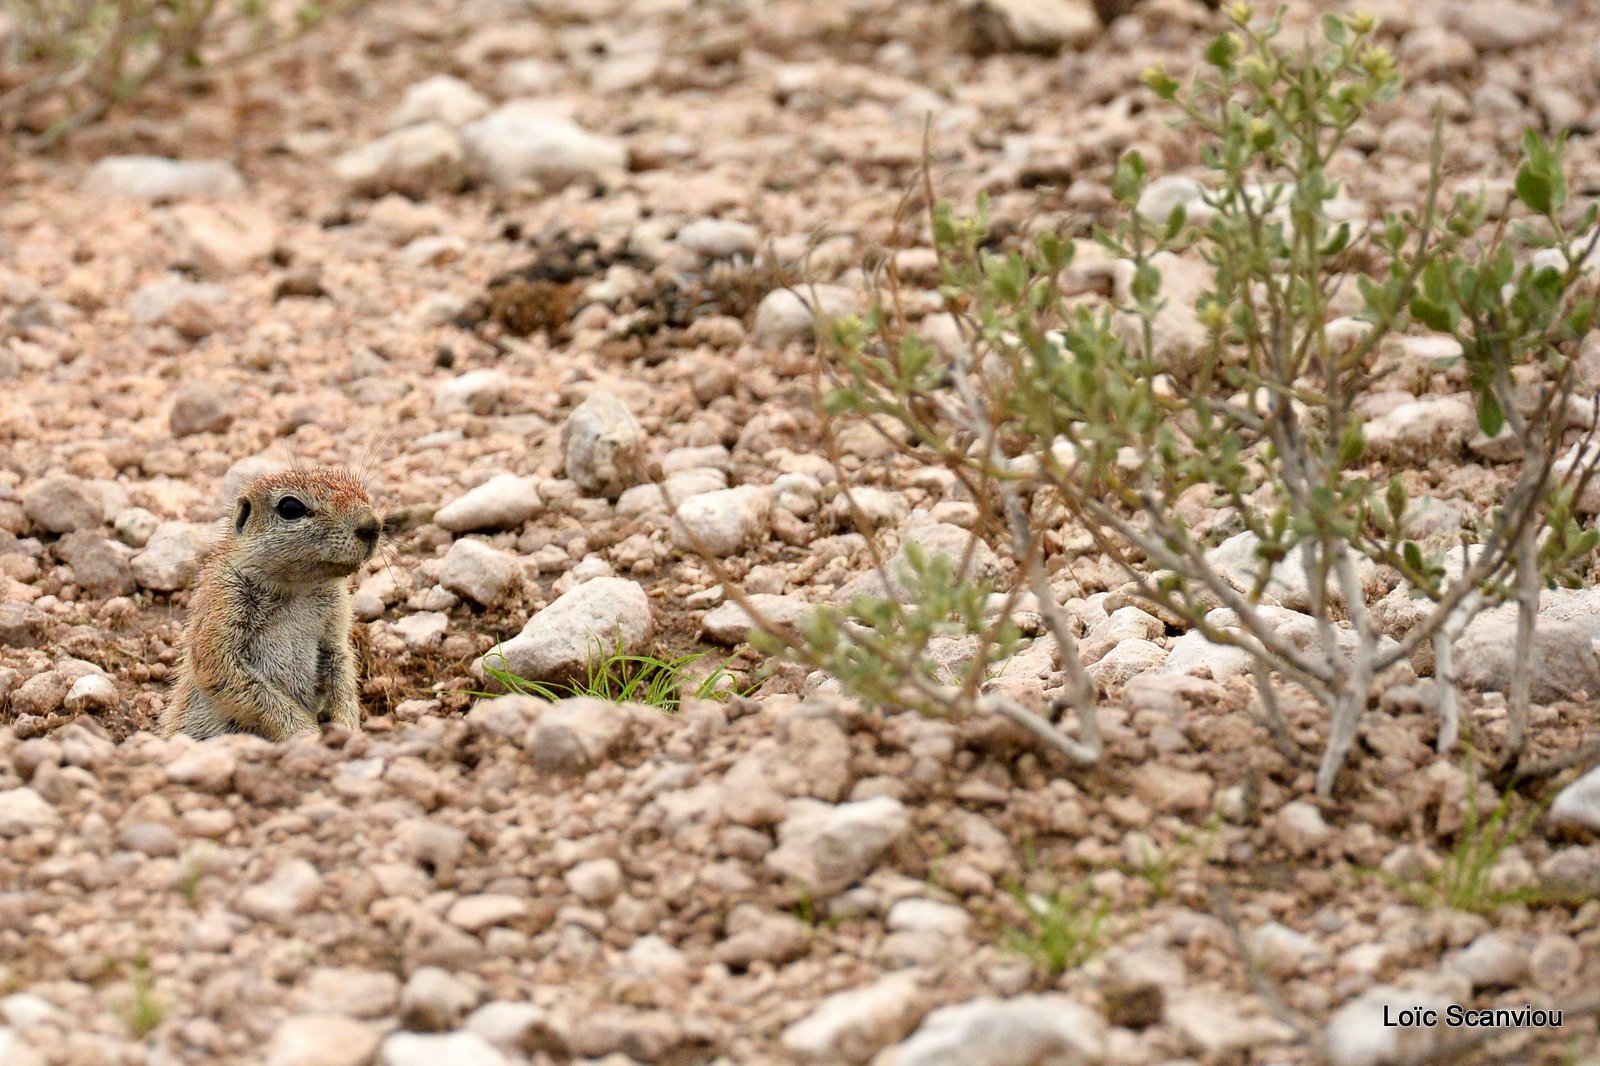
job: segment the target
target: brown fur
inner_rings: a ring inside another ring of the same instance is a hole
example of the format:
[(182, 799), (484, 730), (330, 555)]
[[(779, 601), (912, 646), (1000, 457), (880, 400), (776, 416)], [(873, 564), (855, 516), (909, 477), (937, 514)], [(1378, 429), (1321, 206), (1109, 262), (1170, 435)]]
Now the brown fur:
[[(351, 644), (348, 578), (373, 556), (383, 526), (366, 491), (354, 477), (340, 469), (296, 467), (254, 479), (237, 500), (223, 540), (205, 564), (191, 604), (184, 659), (159, 727), (163, 735), (186, 734), (199, 739), (234, 732), (253, 733), (274, 741), (317, 730), (323, 721), (359, 729), (360, 717), (355, 659)], [(308, 510), (304, 516), (289, 518), (278, 510), (291, 495)]]

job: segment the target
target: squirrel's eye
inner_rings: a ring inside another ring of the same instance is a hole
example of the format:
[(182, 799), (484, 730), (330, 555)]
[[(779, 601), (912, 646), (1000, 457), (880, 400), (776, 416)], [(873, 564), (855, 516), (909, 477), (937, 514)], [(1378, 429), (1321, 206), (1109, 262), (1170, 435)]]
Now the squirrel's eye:
[(283, 518), (291, 520), (303, 517), (308, 513), (308, 509), (302, 501), (292, 496), (285, 496), (276, 505), (276, 513)]

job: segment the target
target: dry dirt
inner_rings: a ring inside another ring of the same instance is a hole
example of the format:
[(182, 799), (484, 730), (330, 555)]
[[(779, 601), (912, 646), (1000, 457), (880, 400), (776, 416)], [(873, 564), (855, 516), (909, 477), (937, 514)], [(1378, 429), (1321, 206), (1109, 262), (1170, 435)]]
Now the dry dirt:
[[(1145, 66), (1188, 71), (1220, 17), (1198, 1), (1149, 0), (1059, 55), (987, 48), (967, 5), (937, 0), (578, 0), (433, 4), (391, 0), (339, 18), (290, 48), (175, 91), (159, 88), (57, 148), (0, 147), (0, 602), (0, 860), (0, 1063), (791, 1063), (1296, 1063), (1319, 1061), (1290, 1016), (1338, 1063), (1380, 1063), (1461, 1033), (1387, 1034), (1360, 997), (1387, 985), (1390, 1002), (1571, 1005), (1600, 985), (1600, 844), (1534, 819), (1490, 864), (1483, 914), (1450, 908), (1431, 895), (1476, 805), (1487, 815), (1501, 799), (1459, 753), (1436, 758), (1434, 715), (1398, 699), (1373, 711), (1335, 799), (1311, 802), (1311, 773), (1275, 752), (1241, 682), (1147, 676), (1105, 694), (1106, 761), (1077, 770), (982, 722), (943, 722), (827, 696), (789, 667), (748, 697), (625, 714), (627, 728), (572, 764), (543, 759), (537, 703), (473, 716), (471, 662), (582, 578), (613, 572), (649, 593), (658, 655), (704, 652), (748, 683), (767, 675), (759, 655), (703, 635), (711, 570), (674, 544), (667, 519), (580, 492), (563, 469), (562, 424), (589, 394), (609, 392), (639, 420), (653, 461), (720, 468), (729, 487), (814, 476), (822, 506), (767, 522), (723, 564), (751, 589), (821, 602), (869, 565), (863, 540), (831, 502), (844, 482), (889, 489), (899, 517), (956, 500), (865, 432), (841, 437), (842, 473), (826, 460), (809, 345), (755, 327), (762, 297), (802, 277), (860, 293), (866, 269), (896, 254), (925, 311), (936, 308), (912, 192), (925, 151), (941, 193), (960, 204), (988, 191), (1001, 235), (1059, 220), (1085, 234), (1111, 207), (1105, 183), (1120, 152), (1137, 147), (1155, 174), (1198, 172), (1192, 145), (1138, 85)], [(459, 536), (428, 522), (400, 536), (360, 579), (382, 602), (360, 630), (366, 725), (276, 747), (237, 737), (202, 746), (149, 733), (176, 665), (188, 591), (147, 581), (137, 566), (139, 523), (213, 523), (226, 512), (225, 475), (252, 457), (356, 466), (385, 510), (439, 508), (501, 472), (534, 477), (544, 504), (530, 520), (480, 537), (518, 558), (516, 579), (486, 607), (440, 588), (443, 555)], [(1575, 195), (1599, 192), (1600, 66), (1592, 4), (1374, 3), (1409, 84), (1359, 139), (1345, 194), (1370, 213), (1416, 200), (1433, 110), (1443, 111), (1451, 185), (1505, 180), (1524, 127), (1571, 131)], [(383, 134), (409, 87), (441, 73), (462, 79), (492, 105), (533, 96), (622, 151), (570, 174), (503, 183), (436, 173), (403, 183), (410, 197), (353, 189), (334, 161)], [(806, 799), (896, 807), (865, 865), (843, 885), (814, 891), (774, 861)], [(149, 203), (85, 182), (98, 159), (132, 155), (231, 162), (243, 187)], [(1060, 894), (1072, 916), (1108, 908), (1088, 962), (1053, 977), (1015, 948), (1020, 889)], [(1412, 489), (1488, 508), (1508, 469), (1462, 447), (1408, 465)], [(1501, 1062), (1600, 1062), (1594, 1016), (1493, 1043)], [(29, 492), (62, 475), (105, 504), (84, 535), (46, 528)], [(1600, 727), (1589, 698), (1535, 709), (1536, 749), (1558, 755)], [(971, 1032), (938, 1058), (935, 1009), (986, 997), (1010, 1000), (1027, 1018), (981, 1002)], [(850, 1020), (794, 1029), (827, 997), (888, 978)], [(1082, 618), (1120, 579), (1090, 555), (1072, 564)], [(747, 225), (713, 232), (738, 254), (710, 254), (679, 231), (704, 218)], [(1503, 699), (1469, 697), (1475, 734), (1492, 741), (1503, 724)], [(1290, 704), (1291, 725), (1312, 752), (1324, 727), (1318, 711)], [(433, 610), (449, 619), (437, 640), (411, 641), (403, 620)], [(1510, 794), (1514, 824), (1572, 775)], [(1304, 33), (1315, 5), (1299, 4), (1287, 32)], [(459, 402), (450, 383), (491, 371)], [(1417, 392), (1460, 389), (1442, 370)], [(73, 687), (98, 671), (115, 692)], [(409, 1045), (404, 1032), (463, 1034)]]

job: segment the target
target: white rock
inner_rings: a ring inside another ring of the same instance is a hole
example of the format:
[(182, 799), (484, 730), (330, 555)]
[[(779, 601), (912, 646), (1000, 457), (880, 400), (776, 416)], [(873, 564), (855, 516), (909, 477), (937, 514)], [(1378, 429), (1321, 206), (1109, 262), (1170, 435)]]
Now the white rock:
[(455, 542), (445, 556), (439, 579), (440, 585), (451, 592), (485, 606), (494, 604), (512, 587), (522, 572), (521, 564), (515, 556), (495, 548), (480, 540), (462, 539)]
[(648, 443), (644, 431), (627, 407), (608, 392), (594, 391), (570, 414), (562, 428), (561, 443), (565, 473), (585, 493), (615, 498), (625, 489), (647, 479)]
[(36, 528), (51, 533), (67, 533), (81, 529), (95, 529), (104, 524), (106, 516), (103, 494), (93, 483), (74, 477), (62, 475), (40, 479), (22, 492), (22, 504), (25, 515)]
[[(1261, 540), (1252, 532), (1244, 531), (1229, 538), (1205, 553), (1206, 562), (1239, 591), (1248, 593), (1254, 589), (1260, 569), (1266, 564), (1256, 553)], [(1304, 561), (1307, 556), (1307, 545), (1301, 545), (1290, 552), (1286, 558), (1271, 567), (1271, 576), (1264, 590), (1266, 594), (1293, 611), (1309, 610), (1311, 597)], [(1353, 558), (1353, 568), (1365, 599), (1380, 591), (1380, 579), (1377, 567), (1370, 559)], [(1342, 584), (1330, 573), (1326, 587), (1331, 602), (1341, 604), (1345, 601)]]
[[(1154, 319), (1154, 340), (1151, 360), (1159, 371), (1185, 377), (1193, 373), (1204, 358), (1209, 346), (1208, 332), (1195, 313), (1194, 305), (1213, 284), (1212, 272), (1206, 264), (1167, 251), (1151, 257), (1151, 263), (1161, 274), (1160, 299), (1165, 303)], [(1131, 302), (1135, 267), (1130, 260), (1116, 260), (1113, 270), (1114, 291), (1118, 301)], [(1134, 344), (1142, 344), (1142, 326), (1136, 315), (1122, 314), (1117, 317), (1117, 328)]]
[(969, 930), (972, 920), (971, 915), (962, 907), (943, 902), (915, 897), (909, 897), (896, 902), (890, 909), (885, 922), (890, 931), (929, 932), (951, 937), (964, 937)]
[(142, 551), (131, 559), (130, 564), (135, 578), (141, 587), (158, 591), (174, 591), (191, 585), (199, 569), (201, 554), (211, 536), (209, 527), (199, 524), (183, 522), (163, 522), (157, 527)]
[(408, 1029), (421, 1032), (442, 1032), (456, 1028), (469, 1011), (478, 1004), (478, 996), (471, 986), (440, 967), (427, 966), (417, 969), (410, 977), (401, 992), (399, 1011), (401, 1023)]
[(839, 318), (855, 310), (860, 301), (852, 291), (838, 286), (819, 285), (773, 290), (763, 298), (757, 308), (751, 340), (758, 348), (779, 348), (787, 344), (811, 342), (819, 313), (823, 319)]
[(587, 131), (565, 116), (552, 111), (547, 105), (533, 100), (512, 101), (463, 128), (462, 135), (473, 171), (493, 184), (506, 187), (528, 180), (555, 183), (592, 178), (604, 172), (622, 169), (627, 163), (627, 148), (619, 141)]
[(1366, 423), (1365, 430), (1368, 457), (1380, 460), (1394, 460), (1419, 465), (1431, 458), (1457, 455), (1478, 430), (1477, 416), (1471, 401), (1459, 396), (1431, 396), (1403, 404)]
[(668, 977), (686, 972), (690, 966), (688, 959), (681, 951), (659, 936), (648, 934), (637, 939), (624, 954), (628, 971), (642, 976), (656, 978)]
[(1314, 852), (1328, 839), (1332, 831), (1323, 819), (1320, 810), (1311, 803), (1304, 801), (1293, 801), (1279, 810), (1274, 823), (1277, 837), (1294, 855), (1301, 856)]
[(1048, 1063), (1063, 1066), (1088, 1066), (1102, 1062), (1106, 1053), (1106, 1023), (1097, 1013), (1060, 994), (1018, 996), (1004, 1001), (986, 996), (932, 1012), (908, 1040), (873, 1059), (874, 1066), (1041, 1066)]
[(1574, 510), (1581, 515), (1594, 515), (1600, 512), (1600, 446), (1591, 441), (1587, 447), (1581, 439), (1552, 464), (1551, 472), (1553, 480), (1575, 484), (1580, 480), (1587, 479), (1582, 491), (1574, 502)]
[(0, 792), (0, 838), (11, 838), (42, 829), (54, 829), (60, 825), (62, 819), (54, 807), (32, 788), (20, 787)]
[(1520, 48), (1547, 38), (1561, 29), (1563, 21), (1559, 13), (1514, 0), (1474, 0), (1473, 4), (1453, 4), (1442, 11), (1448, 25), (1481, 51), (1502, 51)]
[(523, 694), (510, 694), (491, 698), (478, 700), (466, 716), (467, 723), (477, 731), (506, 740), (517, 741), (525, 734), (532, 723), (545, 708), (544, 701)]
[(464, 179), (465, 153), (457, 132), (441, 122), (425, 122), (395, 131), (339, 156), (333, 164), (336, 175), (354, 192), (375, 195), (392, 192), (421, 196), (433, 191), (453, 189)]
[(753, 256), (758, 246), (759, 232), (754, 226), (736, 221), (719, 219), (702, 219), (687, 224), (678, 230), (675, 240), (680, 246), (709, 259), (724, 259), (736, 256)]
[[(749, 639), (755, 625), (745, 607), (732, 599), (707, 613), (701, 622), (706, 639), (724, 645), (735, 645)], [(768, 594), (750, 594), (745, 597), (754, 609), (769, 622), (782, 626), (791, 625), (813, 608), (812, 604), (793, 596)]]
[(401, 102), (388, 118), (389, 129), (396, 129), (425, 122), (436, 121), (452, 127), (459, 127), (488, 113), (492, 106), (491, 100), (460, 79), (446, 74), (439, 74), (407, 87)]
[(774, 506), (802, 518), (808, 517), (818, 510), (824, 487), (816, 477), (802, 473), (788, 473), (779, 476), (773, 484), (775, 496)]
[(653, 618), (647, 594), (635, 581), (603, 576), (576, 586), (530, 619), (519, 635), (481, 657), (479, 661), (532, 681), (554, 681), (567, 678), (585, 669), (597, 657), (607, 657), (620, 646), (627, 655), (645, 652), (653, 629)]
[(150, 511), (139, 507), (131, 507), (123, 510), (118, 514), (113, 524), (113, 530), (118, 540), (132, 548), (144, 548), (160, 523), (160, 519)]
[(210, 276), (221, 277), (241, 272), (268, 259), (277, 245), (277, 230), (273, 216), (263, 207), (250, 203), (204, 204), (181, 204), (171, 209), (170, 226), (180, 250), (180, 259)]
[(842, 522), (862, 522), (873, 528), (888, 526), (904, 521), (909, 512), (909, 506), (903, 494), (895, 491), (868, 486), (859, 486), (840, 493), (833, 501), (833, 511)]
[[(1593, 648), (1594, 634), (1579, 620), (1565, 620), (1542, 615), (1536, 619), (1530, 655), (1531, 697), (1537, 704), (1582, 698), (1583, 694), (1600, 695), (1600, 666)], [(1508, 691), (1518, 665), (1516, 657), (1516, 623), (1515, 607), (1498, 609), (1481, 615), (1469, 624), (1454, 648), (1460, 685), (1478, 691)]]
[(322, 878), (314, 866), (301, 858), (281, 863), (269, 879), (242, 892), (237, 902), (237, 910), (241, 913), (265, 921), (283, 924), (307, 910), (322, 887)]
[(444, 1035), (426, 1035), (411, 1033), (395, 1033), (384, 1039), (380, 1051), (381, 1066), (509, 1066), (509, 1060), (484, 1038), (472, 1032), (461, 1031)]
[(1083, 47), (1097, 38), (1102, 31), (1101, 23), (1092, 7), (1084, 0), (965, 0), (960, 9), (974, 43), (983, 51), (1020, 51), (1054, 53), (1065, 47)]
[(240, 191), (244, 185), (242, 177), (232, 164), (215, 160), (177, 160), (147, 156), (120, 156), (101, 159), (89, 170), (84, 183), (86, 190), (95, 194), (151, 201), (217, 196)]
[(400, 251), (400, 259), (407, 264), (415, 267), (444, 265), (460, 258), (466, 251), (469, 246), (464, 238), (452, 235), (423, 237), (409, 243)]
[(391, 624), (390, 628), (408, 648), (419, 650), (431, 647), (439, 642), (448, 628), (448, 615), (438, 611), (418, 611), (407, 615)]
[(1273, 1018), (1261, 1015), (1247, 1016), (1235, 1010), (1218, 1010), (1217, 1005), (1223, 993), (1216, 989), (1197, 989), (1177, 994), (1167, 1004), (1165, 1010), (1167, 1024), (1179, 1032), (1185, 1043), (1208, 1061), (1220, 1061), (1262, 1044), (1280, 1044), (1292, 1041), (1295, 1035), (1292, 1029)]
[(809, 799), (796, 799), (789, 804), (788, 815), (778, 827), (779, 846), (765, 857), (766, 865), (781, 876), (802, 886), (816, 899), (834, 895), (869, 873), (883, 855), (910, 832), (910, 819), (902, 803), (890, 797), (882, 796), (836, 806)]
[(227, 299), (228, 291), (219, 285), (190, 282), (177, 276), (166, 276), (144, 284), (133, 292), (127, 302), (128, 315), (134, 322), (148, 324), (164, 322), (183, 332), (193, 332), (188, 327), (188, 319), (204, 316)]
[(99, 674), (87, 674), (76, 680), (68, 691), (63, 704), (66, 710), (75, 714), (91, 714), (98, 711), (116, 707), (120, 702), (120, 696), (115, 684), (108, 678)]
[(527, 914), (527, 905), (523, 900), (515, 896), (503, 894), (486, 893), (464, 896), (451, 905), (447, 918), (452, 924), (472, 932), (511, 922)]
[(433, 521), (446, 530), (457, 533), (479, 530), (514, 530), (538, 513), (542, 506), (535, 478), (501, 474), (492, 477), (439, 509)]
[(489, 415), (515, 385), (514, 379), (503, 371), (491, 367), (467, 372), (444, 380), (435, 387), (433, 399), (434, 414), (444, 416), (463, 411), (478, 415)]
[(0, 1066), (46, 1066), (47, 1060), (41, 1052), (23, 1040), (22, 1036), (10, 1027), (0, 1026)]
[[(879, 597), (892, 596), (904, 603), (908, 599), (909, 589), (903, 578), (909, 573), (910, 544), (915, 544), (929, 560), (940, 558), (947, 559), (963, 578), (970, 581), (993, 581), (1002, 574), (1001, 564), (993, 549), (974, 533), (948, 523), (914, 518), (900, 530), (901, 545), (886, 567), (894, 587), (886, 590), (878, 572), (870, 571), (848, 581), (830, 597), (834, 605), (845, 606), (857, 595)], [(963, 573), (960, 568), (965, 560), (967, 568)]]
[(379, 1035), (373, 1027), (342, 1015), (327, 1013), (294, 1015), (284, 1020), (275, 1031), (266, 1050), (266, 1066), (367, 1066), (379, 1044)]
[(543, 712), (525, 738), (524, 745), (533, 766), (541, 771), (559, 773), (581, 771), (597, 764), (621, 747), (634, 732), (636, 724), (634, 713), (637, 708), (588, 697), (561, 700)]
[(26, 1028), (55, 1019), (64, 1019), (64, 1013), (43, 997), (29, 993), (19, 992), (0, 998), (0, 1015), (8, 1024), (21, 1028)]
[(1329, 1061), (1334, 1066), (1381, 1066), (1422, 1054), (1433, 1047), (1448, 1030), (1443, 1027), (1401, 1026), (1386, 1024), (1386, 1019), (1395, 1020), (1401, 1011), (1416, 1008), (1436, 1010), (1442, 1020), (1449, 1003), (1441, 996), (1430, 991), (1378, 986), (1343, 1006), (1330, 1017), (1324, 1033)]
[(663, 482), (635, 485), (623, 491), (616, 499), (615, 512), (618, 517), (642, 517), (648, 515), (666, 515), (670, 513), (669, 501), (673, 504), (680, 504), (691, 497), (728, 488), (727, 477), (720, 469), (696, 468), (674, 472)]
[(168, 779), (175, 783), (193, 786), (203, 791), (224, 792), (230, 787), (237, 764), (237, 756), (219, 744), (193, 742), (188, 750), (166, 764), (164, 769)]
[(1153, 641), (1142, 639), (1128, 639), (1118, 644), (1097, 661), (1086, 668), (1086, 672), (1103, 689), (1113, 689), (1119, 687), (1135, 676), (1164, 667), (1168, 658), (1168, 650)]
[(786, 1028), (780, 1038), (784, 1048), (808, 1062), (862, 1064), (880, 1049), (903, 1038), (923, 1015), (925, 1001), (917, 974), (908, 971), (889, 975), (869, 985), (845, 990), (825, 998), (805, 1017)]
[(541, 1052), (560, 1057), (567, 1057), (569, 1050), (564, 1030), (544, 1008), (528, 1003), (494, 1001), (477, 1008), (466, 1020), (464, 1028), (506, 1052), (525, 1054)]
[(1484, 988), (1508, 988), (1520, 985), (1529, 974), (1529, 950), (1514, 937), (1502, 931), (1493, 930), (1479, 936), (1465, 948), (1447, 957), (1445, 967), (1467, 977), (1475, 991)]
[(677, 509), (672, 530), (674, 545), (689, 551), (704, 551), (717, 558), (730, 556), (763, 539), (767, 533), (771, 507), (771, 491), (761, 486), (741, 486), (735, 488), (700, 494), (684, 501)]
[(1165, 632), (1165, 624), (1159, 619), (1136, 606), (1123, 606), (1115, 610), (1108, 616), (1092, 624), (1080, 643), (1080, 651), (1086, 664), (1095, 662), (1119, 643), (1129, 639), (1159, 640)]
[(169, 414), (169, 427), (174, 437), (184, 437), (196, 434), (221, 432), (231, 425), (235, 414), (232, 398), (213, 385), (196, 383), (180, 388), (176, 393)]
[(1573, 937), (1555, 932), (1540, 937), (1529, 952), (1528, 967), (1534, 986), (1547, 990), (1559, 988), (1571, 982), (1580, 970), (1585, 954), (1584, 950)]
[(1552, 825), (1574, 826), (1600, 832), (1600, 766), (1590, 770), (1571, 784), (1563, 788), (1549, 808), (1548, 817)]
[(1165, 175), (1150, 182), (1139, 198), (1136, 209), (1140, 215), (1159, 224), (1164, 224), (1173, 210), (1180, 206), (1184, 207), (1192, 220), (1195, 205), (1200, 205), (1205, 189), (1197, 180), (1181, 175)]
[(564, 879), (569, 889), (584, 902), (594, 906), (603, 906), (613, 900), (622, 891), (623, 877), (620, 866), (614, 859), (602, 858), (581, 862), (565, 873)]
[(1254, 956), (1267, 971), (1279, 977), (1288, 977), (1299, 973), (1307, 964), (1327, 958), (1329, 952), (1313, 938), (1278, 922), (1269, 922), (1254, 930), (1249, 937), (1250, 948)]
[(554, 63), (534, 58), (527, 58), (508, 63), (500, 69), (499, 82), (506, 93), (516, 96), (543, 96), (554, 95), (565, 81), (563, 74)]
[(306, 1002), (318, 1010), (357, 1018), (376, 1019), (393, 1013), (397, 1006), (401, 987), (400, 981), (392, 972), (373, 970), (364, 970), (352, 967), (320, 967), (312, 971), (306, 982)]
[(1231, 677), (1242, 677), (1253, 669), (1254, 663), (1249, 652), (1228, 643), (1215, 643), (1207, 639), (1196, 629), (1175, 639), (1161, 670), (1167, 674), (1186, 674), (1190, 677), (1207, 677), (1222, 683)]

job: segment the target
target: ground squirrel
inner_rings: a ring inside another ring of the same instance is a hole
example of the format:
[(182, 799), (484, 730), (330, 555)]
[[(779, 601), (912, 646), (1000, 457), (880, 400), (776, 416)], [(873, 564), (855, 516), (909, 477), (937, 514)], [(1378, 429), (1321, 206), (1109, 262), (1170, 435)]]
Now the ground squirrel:
[(360, 722), (356, 667), (350, 636), (351, 610), (347, 579), (372, 557), (385, 528), (365, 488), (350, 474), (339, 469), (299, 467), (257, 477), (246, 486), (236, 503), (224, 538), (205, 565), (191, 604), (182, 665), (160, 724), (161, 733), (205, 738), (226, 733), (253, 733), (277, 742), (332, 722), (355, 730)]

